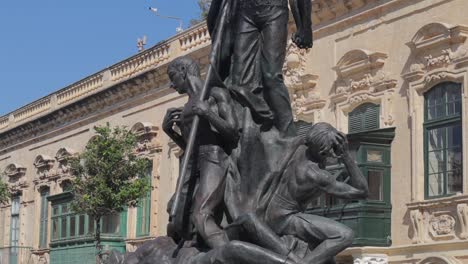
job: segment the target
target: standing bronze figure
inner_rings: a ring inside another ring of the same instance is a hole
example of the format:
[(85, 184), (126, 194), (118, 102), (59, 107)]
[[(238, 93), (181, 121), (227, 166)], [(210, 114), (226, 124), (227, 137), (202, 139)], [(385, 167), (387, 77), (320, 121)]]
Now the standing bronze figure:
[[(221, 76), (225, 77), (229, 76), (229, 81), (234, 89), (245, 89), (255, 96), (259, 97), (261, 101), (265, 101), (272, 113), (265, 111), (264, 103), (256, 103), (256, 110), (262, 112), (262, 116), (267, 120), (272, 118), (277, 129), (285, 136), (295, 136), (292, 114), (288, 91), (283, 81), (282, 70), (285, 58), (288, 35), (288, 25), (289, 17), (288, 0), (242, 0), (237, 1), (227, 0), (213, 0), (207, 20), (209, 29), (213, 37), (216, 28), (220, 26), (221, 7), (230, 1), (233, 3), (228, 13), (229, 18), (225, 21), (230, 24), (224, 36), (226, 40), (220, 55), (222, 64), (219, 70)], [(296, 23), (297, 31), (292, 38), (293, 42), (300, 48), (312, 48), (311, 7), (311, 0), (289, 0), (292, 12)]]
[[(237, 143), (238, 138), (237, 123), (230, 94), (225, 88), (211, 87), (209, 96), (206, 101), (199, 100), (201, 90), (203, 86), (198, 65), (188, 57), (180, 57), (171, 62), (168, 68), (168, 74), (173, 86), (179, 94), (187, 94), (189, 98), (183, 109), (170, 109), (167, 113), (163, 123), (163, 130), (184, 150), (192, 127), (193, 119), (196, 115), (201, 117), (198, 130), (199, 135), (196, 146), (196, 151), (192, 158), (192, 166), (197, 166), (198, 172), (188, 169), (188, 173), (198, 173), (200, 177), (197, 191), (193, 198), (193, 207), (192, 220), (199, 233), (207, 244), (212, 248), (226, 244), (229, 240), (222, 230), (218, 226), (214, 217), (215, 209), (223, 204), (225, 177), (229, 168), (228, 154)], [(180, 128), (181, 134), (172, 129), (176, 126)], [(179, 184), (186, 185), (190, 182), (179, 182)], [(190, 179), (190, 175), (184, 179)], [(189, 190), (188, 186), (183, 190)]]

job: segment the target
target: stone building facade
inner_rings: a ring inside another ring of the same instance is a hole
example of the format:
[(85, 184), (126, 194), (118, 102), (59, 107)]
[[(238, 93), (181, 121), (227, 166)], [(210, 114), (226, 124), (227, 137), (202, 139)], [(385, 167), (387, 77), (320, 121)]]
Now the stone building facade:
[[(371, 188), (371, 195), (367, 201), (350, 202), (324, 197), (311, 205), (310, 212), (336, 219), (352, 227), (356, 233), (354, 245), (338, 256), (339, 263), (378, 263), (445, 264), (468, 263), (468, 154), (468, 133), (465, 118), (468, 114), (467, 92), (468, 72), (468, 2), (464, 0), (313, 0), (314, 47), (307, 51), (298, 50), (292, 43), (288, 45), (287, 60), (284, 67), (284, 78), (289, 88), (295, 118), (299, 125), (325, 121), (348, 133), (351, 146)], [(167, 108), (182, 106), (186, 99), (171, 90), (165, 73), (168, 62), (180, 55), (190, 55), (206, 67), (210, 41), (206, 26), (201, 23), (157, 45), (0, 118), (0, 167), (14, 194), (11, 203), (0, 207), (0, 263), (73, 263), (93, 254), (88, 234), (94, 230), (88, 218), (71, 214), (67, 208), (69, 172), (64, 157), (80, 152), (93, 136), (93, 127), (107, 122), (132, 128), (142, 139), (136, 151), (152, 161), (151, 178), (152, 188), (141, 208), (130, 208), (121, 215), (106, 219), (105, 246), (133, 250), (144, 241), (164, 234), (167, 221), (166, 204), (175, 187), (181, 150), (161, 131), (160, 125)], [(329, 170), (341, 171), (341, 164), (330, 162)]]

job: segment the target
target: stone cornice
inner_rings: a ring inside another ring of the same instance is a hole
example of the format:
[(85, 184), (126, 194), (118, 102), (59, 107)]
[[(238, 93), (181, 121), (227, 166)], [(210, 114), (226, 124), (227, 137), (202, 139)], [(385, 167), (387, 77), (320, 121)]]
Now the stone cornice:
[(464, 195), (455, 195), (457, 196), (446, 197), (444, 198), (434, 199), (423, 201), (412, 202), (407, 204), (408, 209), (412, 210), (419, 209), (440, 208), (441, 208), (455, 204), (464, 203), (468, 203), (468, 196)]
[(362, 7), (372, 2), (376, 2), (373, 0), (316, 0), (312, 0), (312, 8), (313, 12), (312, 15), (312, 19), (313, 25), (318, 25), (327, 22), (345, 15)]

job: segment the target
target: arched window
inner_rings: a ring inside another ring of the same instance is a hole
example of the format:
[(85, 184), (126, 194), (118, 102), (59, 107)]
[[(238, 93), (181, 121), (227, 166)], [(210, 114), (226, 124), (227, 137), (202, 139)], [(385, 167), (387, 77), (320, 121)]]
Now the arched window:
[(376, 104), (370, 103), (366, 103), (359, 106), (349, 113), (348, 118), (348, 133), (353, 133), (360, 132), (377, 129), (380, 127), (379, 121), (380, 117), (380, 106)]
[(425, 182), (426, 198), (432, 198), (441, 197), (451, 195), (462, 192), (462, 137), (461, 88), (460, 84), (448, 82), (437, 85), (425, 94), (424, 150), (425, 154)]

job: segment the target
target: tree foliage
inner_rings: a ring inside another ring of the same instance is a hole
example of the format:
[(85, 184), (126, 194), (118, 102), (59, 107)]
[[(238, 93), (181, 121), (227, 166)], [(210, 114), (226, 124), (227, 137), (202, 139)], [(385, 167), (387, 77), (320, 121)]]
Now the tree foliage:
[(198, 0), (198, 4), (201, 11), (201, 18), (206, 19), (208, 14), (209, 10), (212, 0)]
[(207, 18), (209, 10), (212, 0), (198, 0), (198, 4), (200, 9), (200, 17), (196, 19), (192, 19), (190, 22), (191, 25), (195, 25), (195, 24), (199, 23)]
[(3, 180), (6, 177), (2, 174), (0, 174), (0, 204), (8, 204), (9, 200), (10, 202), (11, 195), (8, 184)]
[(148, 160), (135, 155), (134, 151), (137, 143), (137, 139), (135, 135), (124, 127), (117, 127), (111, 128), (109, 124), (105, 125), (107, 126), (95, 127), (96, 136), (88, 143), (83, 153), (69, 159), (72, 175), (76, 177), (72, 182), (72, 187), (74, 198), (71, 207), (77, 213), (84, 213), (94, 218), (96, 222), (96, 246), (100, 255), (100, 228), (99, 221), (103, 216), (116, 214), (121, 212), (129, 205), (136, 205), (139, 198), (146, 194), (149, 190), (149, 179), (137, 176), (144, 175), (148, 166)]

